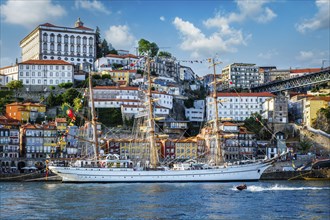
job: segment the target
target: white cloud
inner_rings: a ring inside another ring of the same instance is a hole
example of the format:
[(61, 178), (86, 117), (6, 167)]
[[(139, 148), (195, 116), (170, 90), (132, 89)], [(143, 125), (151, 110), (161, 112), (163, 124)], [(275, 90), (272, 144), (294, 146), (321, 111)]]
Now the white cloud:
[(134, 46), (136, 41), (134, 36), (130, 33), (129, 28), (128, 26), (124, 25), (119, 25), (117, 26), (111, 26), (105, 33), (105, 38), (107, 41), (107, 42), (112, 44), (115, 49), (125, 49), (130, 48)]
[(314, 54), (312, 51), (300, 51), (298, 56), (296, 56), (296, 59), (300, 61), (305, 61), (309, 60), (313, 58)]
[(1, 5), (1, 16), (3, 20), (7, 23), (21, 25), (30, 28), (36, 25), (38, 25), (54, 18), (60, 17), (66, 14), (66, 12), (64, 8), (58, 4), (53, 4), (51, 0), (35, 1), (26, 1), (8, 0), (6, 3)]
[(75, 0), (75, 7), (79, 9), (80, 8), (86, 9), (88, 10), (101, 12), (106, 14), (110, 14), (111, 13), (104, 5), (101, 1), (95, 0), (90, 1), (88, 0)]
[(222, 53), (225, 52), (236, 52), (238, 46), (247, 44), (247, 42), (252, 36), (248, 34), (243, 34), (242, 30), (237, 29), (232, 26), (232, 23), (243, 22), (243, 21), (252, 20), (259, 23), (265, 23), (270, 21), (277, 16), (270, 8), (263, 6), (269, 1), (244, 1), (236, 0), (239, 13), (231, 13), (226, 15), (219, 13), (212, 18), (207, 19), (203, 23), (206, 28), (215, 28), (216, 30), (208, 36), (207, 36), (198, 28), (188, 21), (185, 21), (178, 17), (175, 18), (173, 22), (174, 25), (181, 35), (182, 39), (180, 46), (181, 50), (190, 51), (194, 57), (202, 56), (209, 56), (218, 52)]
[(165, 21), (165, 17), (163, 16), (161, 16), (160, 19), (161, 21)]
[(307, 19), (303, 22), (299, 24), (296, 24), (296, 28), (299, 32), (304, 33), (308, 31), (312, 31), (322, 29), (329, 29), (330, 27), (330, 1), (328, 0), (316, 0), (316, 5), (318, 9), (317, 13), (315, 14), (313, 18), (309, 19)]
[(270, 21), (277, 16), (270, 8), (266, 7), (265, 8), (262, 6), (270, 1), (265, 0), (261, 0), (257, 1), (253, 0), (248, 0), (246, 1), (236, 0), (240, 12), (241, 13), (237, 14), (234, 13), (230, 15), (234, 18), (236, 17), (239, 19), (236, 21), (242, 21), (247, 19), (248, 18), (256, 21), (260, 23), (266, 23)]
[(324, 66), (330, 66), (329, 57), (330, 56), (329, 51), (299, 51), (299, 54), (295, 57), (298, 62), (299, 62), (299, 66), (304, 67), (320, 67), (322, 66), (322, 62), (324, 62)]
[(278, 53), (276, 50), (267, 50), (269, 51), (259, 53), (258, 56), (259, 58), (266, 59), (271, 59), (275, 56), (279, 54)]

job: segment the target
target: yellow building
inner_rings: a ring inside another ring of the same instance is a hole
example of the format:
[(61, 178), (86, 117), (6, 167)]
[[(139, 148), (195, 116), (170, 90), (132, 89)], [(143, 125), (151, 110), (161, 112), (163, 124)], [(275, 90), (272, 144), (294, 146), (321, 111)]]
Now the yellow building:
[(328, 108), (326, 107), (330, 106), (330, 98), (328, 95), (327, 97), (323, 96), (315, 96), (317, 97), (312, 97), (306, 98), (304, 109), (304, 122), (306, 126), (311, 126), (314, 119), (315, 120), (317, 117), (317, 112), (322, 108)]
[[(129, 78), (130, 72), (133, 70), (114, 70), (110, 71), (103, 71), (102, 74), (108, 74), (110, 75), (112, 80), (120, 86), (128, 86), (129, 84)], [(132, 71), (136, 72), (135, 70)]]
[(24, 121), (28, 122), (29, 121), (35, 121), (37, 117), (41, 118), (45, 116), (46, 108), (46, 106), (42, 104), (28, 102), (30, 103), (26, 103), (14, 102), (16, 103), (11, 103), (6, 105), (6, 116), (10, 118), (19, 120), (20, 121)]
[(177, 140), (175, 142), (176, 154), (176, 158), (179, 159), (196, 159), (197, 157), (197, 139), (195, 138), (189, 138), (185, 139)]

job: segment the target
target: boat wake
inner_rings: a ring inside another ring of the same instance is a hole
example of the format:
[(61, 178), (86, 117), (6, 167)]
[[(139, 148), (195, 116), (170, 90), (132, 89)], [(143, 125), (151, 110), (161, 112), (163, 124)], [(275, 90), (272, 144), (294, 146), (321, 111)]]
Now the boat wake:
[[(280, 185), (275, 185), (267, 187), (261, 186), (251, 185), (247, 185), (247, 189), (243, 190), (246, 191), (254, 192), (271, 191), (291, 191), (308, 190), (330, 190), (330, 187), (292, 187)], [(238, 190), (235, 185), (234, 187), (233, 185), (232, 190), (237, 191), (239, 191)]]

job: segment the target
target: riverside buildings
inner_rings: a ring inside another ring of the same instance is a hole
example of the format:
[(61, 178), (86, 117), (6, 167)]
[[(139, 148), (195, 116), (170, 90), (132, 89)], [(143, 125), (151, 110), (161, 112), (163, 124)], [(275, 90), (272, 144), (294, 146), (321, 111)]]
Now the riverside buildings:
[(226, 81), (223, 85), (223, 89), (226, 89), (234, 87), (236, 88), (247, 89), (258, 86), (260, 84), (261, 84), (259, 72), (259, 66), (258, 68), (255, 64), (243, 63), (234, 63), (227, 66), (222, 69), (222, 79)]
[(20, 42), (20, 46), (22, 50), (22, 61), (35, 60), (62, 60), (73, 64), (78, 67), (83, 67), (83, 69), (93, 64), (96, 58), (95, 35), (95, 31), (92, 29), (84, 26), (83, 22), (79, 18), (75, 23), (74, 27), (68, 27), (58, 26), (48, 23), (42, 24), (37, 27)]
[[(230, 119), (234, 121), (243, 121), (248, 118), (254, 113), (261, 114), (263, 109), (262, 105), (267, 99), (275, 97), (272, 93), (265, 92), (260, 93), (217, 93), (218, 117), (221, 119)], [(211, 96), (206, 97), (206, 120), (211, 120), (215, 118), (214, 98)]]

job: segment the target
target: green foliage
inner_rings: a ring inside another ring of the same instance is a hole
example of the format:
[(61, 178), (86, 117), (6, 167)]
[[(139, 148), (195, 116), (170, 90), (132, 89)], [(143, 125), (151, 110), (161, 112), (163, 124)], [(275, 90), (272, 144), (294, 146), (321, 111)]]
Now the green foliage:
[(49, 86), (50, 91), (51, 90), (55, 90), (55, 86)]
[(76, 98), (75, 98), (73, 102), (74, 102), (74, 106), (73, 104), (74, 107), (74, 110), (77, 111), (81, 110), (83, 106), (82, 99), (78, 97)]
[(171, 58), (172, 56), (172, 54), (168, 52), (164, 51), (160, 51), (158, 54), (159, 57)]
[(105, 79), (111, 79), (111, 78), (110, 74), (102, 74), (102, 77), (100, 78)]
[(298, 148), (301, 152), (301, 153), (305, 154), (309, 152), (309, 151), (313, 145), (311, 141), (305, 136), (304, 136), (302, 140), (300, 142)]
[(72, 106), (74, 105), (74, 99), (78, 97), (81, 98), (81, 94), (75, 89), (73, 88), (69, 88), (71, 89), (66, 90), (62, 95), (63, 102), (67, 102), (68, 103)]
[(123, 67), (123, 65), (121, 64), (113, 63), (112, 66), (114, 69), (118, 69)]
[(144, 73), (144, 71), (139, 69), (137, 70), (137, 74), (139, 74), (143, 75)]
[(99, 108), (97, 109), (98, 115), (98, 121), (105, 125), (105, 126), (114, 127), (119, 126), (117, 125), (122, 125), (123, 123), (121, 112), (121, 109), (119, 108)]
[(50, 94), (46, 99), (46, 104), (48, 107), (52, 107), (56, 105), (57, 103), (56, 97), (54, 96), (52, 92), (50, 92)]
[(23, 88), (23, 82), (19, 80), (12, 80), (14, 81), (10, 81), (9, 84), (8, 82), (6, 86), (9, 88), (15, 90), (19, 90), (17, 89)]
[[(253, 113), (252, 116), (246, 119), (245, 119), (244, 123), (244, 127), (246, 127), (248, 131), (250, 131), (256, 134), (258, 140), (262, 138), (261, 131), (264, 128), (263, 125), (261, 125), (266, 123), (265, 122), (264, 119), (263, 121), (261, 115), (257, 113)], [(262, 122), (263, 123), (261, 124), (260, 122)]]
[(118, 51), (114, 49), (110, 50), (109, 49), (109, 54), (113, 54), (118, 55)]
[(67, 89), (72, 87), (73, 85), (73, 83), (69, 82), (65, 83), (61, 83), (57, 85), (61, 88), (63, 88)]
[(186, 108), (192, 108), (194, 105), (194, 99), (192, 98), (187, 99), (189, 100), (184, 100), (184, 104)]
[(102, 78), (101, 75), (97, 74), (91, 76), (93, 77), (91, 78), (96, 79), (101, 79)]
[(101, 46), (102, 56), (107, 56), (105, 55), (109, 54), (109, 50), (110, 52), (108, 42), (104, 39), (102, 42)]
[(156, 56), (159, 50), (159, 48), (155, 42), (151, 43), (148, 41), (144, 39), (140, 39), (138, 43), (138, 51), (140, 55), (144, 54), (148, 54), (151, 58), (152, 57)]
[(96, 56), (97, 58), (101, 58), (103, 56), (102, 51), (101, 36), (99, 27), (96, 27), (96, 31), (95, 35), (96, 34), (95, 38), (96, 48)]

